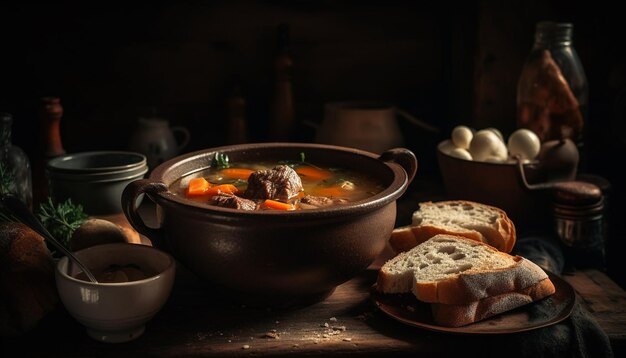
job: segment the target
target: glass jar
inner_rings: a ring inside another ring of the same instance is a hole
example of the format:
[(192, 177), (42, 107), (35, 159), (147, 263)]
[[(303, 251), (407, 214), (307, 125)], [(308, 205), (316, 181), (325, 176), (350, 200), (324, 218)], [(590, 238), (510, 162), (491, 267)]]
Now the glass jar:
[(581, 62), (572, 44), (573, 25), (569, 23), (558, 23), (545, 21), (536, 24), (535, 41), (532, 50), (525, 62), (517, 85), (517, 127), (531, 129), (538, 135), (542, 142), (555, 139), (571, 138), (581, 150), (583, 140), (583, 131), (586, 121), (588, 98), (588, 84)]
[(32, 189), (31, 168), (29, 159), (22, 149), (11, 144), (11, 130), (13, 119), (11, 115), (7, 113), (0, 113), (0, 195), (14, 195), (28, 206), (32, 208)]

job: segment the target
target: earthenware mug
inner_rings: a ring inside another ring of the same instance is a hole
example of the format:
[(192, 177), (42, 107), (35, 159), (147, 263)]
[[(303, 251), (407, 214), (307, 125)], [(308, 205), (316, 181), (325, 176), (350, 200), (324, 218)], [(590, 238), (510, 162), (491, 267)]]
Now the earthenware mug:
[(407, 112), (397, 108), (393, 105), (385, 102), (365, 101), (340, 101), (340, 102), (327, 102), (324, 107), (324, 118), (320, 126), (318, 126), (315, 141), (319, 143), (330, 144), (356, 148), (379, 154), (391, 148), (404, 146), (404, 139), (397, 122), (397, 116), (402, 118), (429, 131), (437, 132), (437, 129), (416, 118)]

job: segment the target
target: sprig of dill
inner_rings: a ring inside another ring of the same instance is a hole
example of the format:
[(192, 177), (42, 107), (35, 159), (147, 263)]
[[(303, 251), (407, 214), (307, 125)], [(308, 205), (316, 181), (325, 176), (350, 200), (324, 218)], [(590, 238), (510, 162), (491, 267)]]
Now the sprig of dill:
[(73, 203), (70, 198), (63, 202), (55, 205), (50, 196), (47, 201), (41, 204), (38, 211), (38, 216), (41, 222), (52, 235), (54, 237), (65, 246), (69, 248), (69, 243), (74, 231), (82, 225), (88, 216), (83, 210), (82, 205)]

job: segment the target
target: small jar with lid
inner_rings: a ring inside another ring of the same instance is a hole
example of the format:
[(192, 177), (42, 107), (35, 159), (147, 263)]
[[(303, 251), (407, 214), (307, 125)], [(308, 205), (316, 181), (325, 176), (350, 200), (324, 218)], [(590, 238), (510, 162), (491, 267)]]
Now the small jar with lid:
[(571, 138), (581, 149), (583, 140), (583, 131), (585, 127), (588, 98), (588, 84), (582, 64), (573, 46), (573, 25), (569, 23), (560, 23), (544, 21), (536, 25), (534, 45), (524, 64), (517, 86), (517, 127), (531, 129), (538, 135), (542, 142), (556, 139)]
[(5, 113), (0, 113), (0, 195), (14, 195), (28, 206), (32, 208), (32, 179), (30, 162), (27, 156), (22, 149), (16, 146), (12, 145), (11, 139), (13, 118), (11, 114)]
[(605, 269), (605, 246), (606, 228), (604, 216), (604, 197), (599, 187), (591, 183), (579, 181), (572, 181), (560, 184), (554, 192), (553, 199), (553, 208), (555, 231), (564, 246), (564, 251), (568, 265), (580, 268), (588, 268)]

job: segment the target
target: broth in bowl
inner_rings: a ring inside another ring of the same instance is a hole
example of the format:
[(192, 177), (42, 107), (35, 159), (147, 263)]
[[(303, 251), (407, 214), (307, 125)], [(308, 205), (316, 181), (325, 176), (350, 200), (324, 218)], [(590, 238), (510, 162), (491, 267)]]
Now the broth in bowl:
[(208, 169), (182, 177), (170, 186), (170, 191), (193, 201), (214, 205), (244, 210), (302, 210), (341, 205), (365, 199), (382, 191), (384, 187), (382, 183), (362, 173), (345, 168), (319, 166), (302, 160), (297, 162), (273, 161), (228, 163), (227, 157), (216, 155), (217, 161)]

